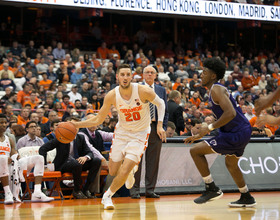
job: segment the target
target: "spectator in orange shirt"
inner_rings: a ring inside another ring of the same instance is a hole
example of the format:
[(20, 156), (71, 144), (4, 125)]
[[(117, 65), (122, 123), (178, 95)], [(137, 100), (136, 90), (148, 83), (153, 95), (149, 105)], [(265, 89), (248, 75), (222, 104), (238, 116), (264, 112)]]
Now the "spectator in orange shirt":
[(48, 80), (47, 73), (45, 72), (42, 73), (43, 81), (42, 79), (39, 83), (39, 85), (42, 85), (43, 86), (45, 90), (49, 90), (49, 88), (50, 86), (53, 81), (49, 79)]
[(106, 42), (102, 42), (101, 47), (98, 47), (97, 52), (98, 58), (105, 59), (107, 59), (109, 55), (109, 49), (107, 47)]
[(17, 95), (17, 102), (18, 102), (23, 106), (25, 102), (30, 100), (31, 89), (32, 89), (30, 85), (26, 83), (26, 84), (23, 85), (23, 90), (19, 91)]
[(48, 122), (50, 120), (48, 118), (44, 116), (45, 111), (44, 108), (38, 108), (36, 111), (36, 112), (38, 115), (39, 119), (39, 123), (44, 124)]
[(17, 122), (18, 125), (22, 125), (24, 128), (25, 126), (29, 120), (29, 118), (30, 110), (26, 107), (22, 108), (22, 109), (20, 113), (20, 115), (18, 115)]
[[(23, 106), (27, 105), (28, 103), (31, 107), (31, 109), (35, 109), (41, 101), (41, 99), (40, 101), (37, 97), (36, 91), (34, 90), (33, 90), (30, 95), (30, 100), (25, 102)], [(36, 100), (37, 98), (37, 102)]]
[(26, 75), (26, 73), (25, 69), (21, 66), (21, 62), (20, 61), (16, 61), (14, 65), (13, 71), (15, 79), (16, 78), (20, 78)]
[(193, 104), (196, 105), (197, 109), (198, 108), (201, 102), (200, 97), (199, 99), (199, 94), (196, 92), (194, 92), (192, 97), (189, 101)]
[(118, 50), (117, 50), (115, 45), (112, 45), (111, 49), (109, 49), (109, 55), (110, 53), (112, 57), (115, 53), (116, 54), (119, 56), (116, 58), (120, 59), (120, 54)]
[(64, 95), (62, 99), (63, 101), (61, 104), (62, 108), (65, 110), (66, 110), (68, 105), (71, 105), (74, 109), (75, 107), (74, 103), (70, 102), (70, 96), (66, 94), (67, 95)]
[(246, 71), (248, 70), (244, 71), (244, 75), (241, 81), (242, 85), (244, 90), (249, 91), (251, 87), (255, 86), (254, 85), (254, 82), (252, 78), (252, 76), (250, 76), (248, 71)]
[(255, 87), (256, 84), (257, 86), (260, 80), (262, 78), (260, 77), (257, 69), (254, 69), (252, 76), (253, 82)]
[(91, 67), (95, 69), (98, 69), (101, 65), (99, 61), (97, 60), (96, 55), (97, 55), (96, 52), (94, 52), (92, 53), (91, 62)]
[(13, 71), (13, 69), (10, 65), (9, 67), (9, 60), (8, 59), (4, 59), (3, 63), (0, 65), (0, 71), (4, 69), (4, 65), (5, 63), (8, 64), (8, 70)]
[(277, 67), (274, 68), (274, 73), (272, 73), (272, 77), (277, 80), (277, 84), (279, 87), (280, 83), (280, 77), (279, 68)]
[(203, 115), (204, 116), (208, 116), (212, 114), (212, 111), (211, 110), (206, 108), (205, 102), (201, 102), (199, 106), (199, 110)]
[(172, 90), (177, 90), (178, 86), (179, 86), (183, 85), (181, 83), (181, 79), (182, 78), (178, 77), (175, 82), (173, 86), (172, 85)]
[(39, 53), (37, 53), (36, 58), (34, 61), (34, 64), (35, 66), (40, 63), (41, 58), (41, 54)]

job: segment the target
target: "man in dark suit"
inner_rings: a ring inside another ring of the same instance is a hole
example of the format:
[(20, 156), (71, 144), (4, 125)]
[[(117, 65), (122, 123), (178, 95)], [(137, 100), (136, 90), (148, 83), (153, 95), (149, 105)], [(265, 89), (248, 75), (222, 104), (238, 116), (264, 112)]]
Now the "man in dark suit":
[[(157, 133), (157, 124), (158, 116), (156, 106), (150, 103), (151, 123), (151, 131), (148, 142), (148, 146), (145, 153), (146, 169), (145, 179), (146, 193), (146, 198), (159, 198), (160, 196), (154, 193), (154, 191), (157, 180), (159, 163), (161, 149), (162, 145), (162, 141)], [(163, 129), (166, 130), (167, 128), (168, 117), (167, 100), (166, 90), (162, 87), (154, 83), (157, 76), (157, 71), (151, 66), (147, 66), (149, 67), (144, 68), (143, 75), (145, 82), (144, 84), (153, 88), (155, 92), (160, 98), (164, 100), (165, 104), (165, 114), (163, 124)], [(136, 199), (140, 199), (140, 183), (141, 175), (142, 159), (139, 165), (138, 170), (135, 174), (135, 183), (132, 189), (130, 190), (131, 198)]]
[[(78, 133), (75, 140), (70, 143), (66, 144), (59, 142), (56, 138), (48, 142), (41, 146), (39, 150), (39, 154), (45, 157), (45, 162), (46, 160), (47, 152), (56, 149), (56, 156), (53, 162), (54, 162), (55, 170), (57, 171), (61, 171), (62, 173), (69, 172), (73, 174), (74, 183), (74, 187), (73, 196), (78, 199), (94, 198), (89, 191), (89, 186), (94, 180), (98, 172), (101, 165), (101, 159), (94, 157), (92, 152), (89, 148), (87, 144), (84, 136)], [(85, 170), (89, 170), (87, 180), (82, 192), (80, 189), (82, 182), (81, 175), (82, 171), (87, 171)]]
[(169, 118), (168, 120), (173, 122), (176, 126), (176, 132), (179, 136), (180, 135), (180, 131), (184, 131), (184, 123), (183, 112), (183, 108), (179, 105), (181, 101), (181, 94), (179, 91), (175, 90), (174, 90), (170, 92), (169, 97), (168, 106)]

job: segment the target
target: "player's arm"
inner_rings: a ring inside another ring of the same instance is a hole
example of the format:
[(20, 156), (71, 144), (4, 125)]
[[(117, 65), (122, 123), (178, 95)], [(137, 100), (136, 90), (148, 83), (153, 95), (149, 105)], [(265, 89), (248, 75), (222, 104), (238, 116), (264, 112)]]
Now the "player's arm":
[(165, 105), (163, 100), (150, 88), (146, 86), (141, 86), (141, 84), (139, 88), (140, 92), (140, 96), (141, 100), (144, 100), (150, 102), (155, 105), (157, 106), (158, 115), (157, 132), (157, 133), (162, 140), (162, 141), (166, 142), (166, 134), (163, 128), (163, 123), (165, 112)]
[(18, 153), (16, 149), (14, 141), (10, 138), (9, 137), (9, 141), (11, 146), (11, 151), (10, 156), (11, 156)]
[(110, 111), (111, 107), (114, 103), (115, 97), (115, 90), (112, 90), (105, 96), (103, 105), (99, 112), (97, 116), (91, 118), (84, 121), (78, 122), (72, 122), (75, 126), (77, 128), (86, 128), (94, 126), (98, 126), (98, 125), (102, 124), (105, 119), (107, 115)]
[(236, 112), (229, 98), (229, 95), (227, 91), (224, 87), (218, 86), (214, 86), (211, 92), (211, 95), (214, 102), (220, 105), (220, 106), (223, 111), (223, 113), (219, 119), (212, 124), (214, 129), (219, 128), (225, 125), (235, 118), (236, 114)]
[[(213, 100), (216, 104), (219, 104), (223, 111), (223, 113), (219, 119), (215, 122), (211, 124), (213, 129), (219, 128), (223, 126), (229, 122), (236, 116), (236, 112), (229, 98), (229, 96), (226, 89), (220, 86), (214, 86), (211, 91), (211, 95)], [(210, 132), (209, 126), (205, 123), (206, 124), (202, 124), (201, 128), (199, 129), (199, 133), (193, 136), (184, 139), (184, 141), (187, 145), (188, 143), (192, 144), (195, 140), (198, 140)]]
[(271, 115), (262, 115), (258, 117), (256, 121), (256, 125), (259, 127), (266, 125), (270, 125), (274, 126), (275, 125), (280, 125), (280, 117), (275, 117)]
[(280, 98), (280, 85), (274, 92), (265, 97), (259, 98), (257, 101), (256, 99), (255, 105), (255, 109), (257, 117), (259, 114), (260, 116), (261, 111), (267, 107), (271, 106), (276, 100)]

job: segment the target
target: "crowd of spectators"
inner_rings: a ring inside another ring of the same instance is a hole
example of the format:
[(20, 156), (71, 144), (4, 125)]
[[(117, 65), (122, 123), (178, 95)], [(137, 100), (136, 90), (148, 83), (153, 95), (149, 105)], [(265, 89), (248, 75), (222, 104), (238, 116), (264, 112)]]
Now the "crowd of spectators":
[[(182, 110), (182, 119), (179, 123), (177, 117), (169, 123), (168, 136), (195, 134), (201, 123), (212, 123), (215, 118), (208, 106), (209, 91), (201, 83), (200, 75), (202, 71), (204, 59), (208, 57), (219, 57), (226, 63), (227, 69), (225, 78), (219, 82), (226, 86), (242, 109), (245, 115), (254, 127), (255, 116), (254, 111), (254, 102), (257, 98), (273, 92), (280, 83), (279, 58), (276, 53), (265, 53), (261, 51), (255, 54), (251, 53), (245, 58), (241, 52), (231, 50), (224, 52), (204, 50), (198, 51), (186, 50), (180, 47), (172, 49), (149, 50), (145, 51), (136, 43), (130, 49), (126, 45), (118, 49), (113, 45), (108, 48), (106, 42), (102, 42), (96, 52), (81, 52), (77, 47), (72, 51), (63, 50), (63, 44), (58, 42), (56, 48), (41, 46), (37, 48), (32, 39), (26, 47), (14, 41), (10, 48), (3, 53), (0, 68), (0, 88), (4, 93), (1, 99), (2, 112), (8, 117), (10, 124), (9, 129), (18, 136), (22, 136), (24, 132), (17, 128), (13, 129), (14, 124), (24, 127), (29, 120), (38, 122), (38, 136), (44, 137), (51, 132), (51, 122), (57, 119), (64, 121), (68, 116), (76, 116), (83, 118), (89, 113), (97, 112), (102, 106), (106, 93), (118, 85), (116, 78), (116, 70), (121, 63), (130, 64), (133, 70), (133, 82), (140, 83), (143, 79), (142, 74), (145, 67), (152, 64), (158, 71), (158, 76), (156, 82), (165, 88), (168, 95), (175, 91), (179, 92), (171, 95), (173, 100)], [(265, 126), (266, 128), (254, 128), (254, 135), (274, 135), (279, 133), (278, 127)], [(112, 113), (100, 128), (112, 131), (116, 122), (116, 110), (112, 107)], [(266, 110), (263, 114), (273, 114), (277, 116), (280, 114), (280, 103), (276, 102), (272, 108)]]

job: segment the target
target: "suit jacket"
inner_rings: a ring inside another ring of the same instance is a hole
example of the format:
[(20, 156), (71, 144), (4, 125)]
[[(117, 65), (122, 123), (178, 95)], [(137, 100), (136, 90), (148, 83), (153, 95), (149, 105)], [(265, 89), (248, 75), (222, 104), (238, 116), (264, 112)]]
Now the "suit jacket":
[[(167, 96), (165, 88), (162, 87), (162, 86), (155, 84), (154, 85), (154, 90), (157, 95), (162, 99), (163, 99), (163, 100), (165, 104), (165, 113), (163, 123), (163, 127), (165, 131), (167, 128), (167, 124), (169, 116), (167, 101)], [(157, 107), (155, 106), (156, 107), (155, 109), (155, 113), (156, 123), (158, 120), (158, 116)], [(143, 84), (145, 84), (144, 82)]]
[(176, 104), (173, 100), (169, 100), (168, 103), (169, 117), (169, 121), (173, 121), (176, 126), (176, 132), (179, 136), (180, 135), (180, 131), (184, 131), (185, 126), (184, 123), (183, 113), (183, 109), (180, 105)]
[[(66, 144), (59, 142), (56, 138), (42, 145), (39, 149), (39, 154), (45, 157), (45, 163), (46, 161), (47, 152), (56, 149), (56, 156), (53, 162), (54, 162), (55, 169), (56, 171), (60, 171), (63, 164), (67, 161), (69, 157), (70, 147), (70, 143)], [(80, 134), (77, 134), (73, 144), (74, 152), (79, 157), (88, 155), (91, 159), (93, 159), (93, 155), (86, 143), (84, 136)]]

